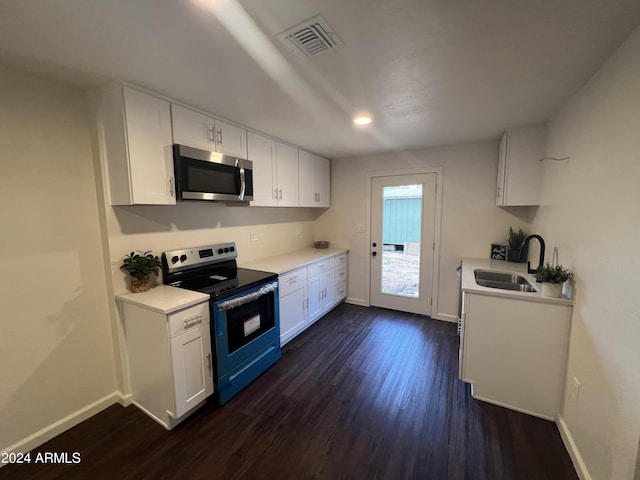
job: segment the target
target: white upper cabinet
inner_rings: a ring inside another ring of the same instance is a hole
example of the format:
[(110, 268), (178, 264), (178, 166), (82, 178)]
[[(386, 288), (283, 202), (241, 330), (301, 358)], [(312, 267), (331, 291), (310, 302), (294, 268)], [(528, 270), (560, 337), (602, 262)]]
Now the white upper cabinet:
[(174, 143), (185, 145), (204, 150), (212, 151), (247, 159), (247, 132), (243, 129), (199, 112), (172, 103), (171, 108)]
[(175, 204), (172, 152), (171, 118), (169, 102), (165, 100), (123, 85), (119, 85), (110, 89), (97, 92), (95, 102), (100, 149), (108, 196), (109, 205), (160, 204)]
[(330, 164), (329, 160), (310, 153), (303, 150), (299, 150), (299, 175), (300, 201), (299, 205), (302, 207), (330, 207)]
[(247, 159), (247, 132), (246, 130), (219, 120), (216, 120), (215, 126), (216, 138), (216, 151), (224, 154), (238, 157), (243, 159)]
[(248, 160), (253, 161), (253, 188), (254, 194), (251, 203), (252, 206), (277, 206), (277, 184), (275, 154), (275, 142), (269, 138), (250, 132), (249, 131), (247, 140), (248, 144)]
[(523, 206), (540, 205), (542, 166), (540, 161), (544, 156), (546, 136), (546, 129), (544, 125), (533, 126), (510, 129), (505, 132), (500, 142), (496, 196), (496, 205), (501, 206)]
[(277, 181), (277, 204), (280, 206), (299, 206), (298, 173), (298, 149), (289, 145), (275, 141), (275, 148), (276, 169)]
[(275, 141), (261, 135), (248, 132), (248, 157), (253, 163), (254, 199), (251, 203), (252, 206), (298, 206), (299, 199), (298, 194), (298, 149), (289, 145)]
[(211, 151), (216, 151), (215, 138), (215, 119), (211, 117), (172, 103), (171, 107), (173, 134), (174, 143)]

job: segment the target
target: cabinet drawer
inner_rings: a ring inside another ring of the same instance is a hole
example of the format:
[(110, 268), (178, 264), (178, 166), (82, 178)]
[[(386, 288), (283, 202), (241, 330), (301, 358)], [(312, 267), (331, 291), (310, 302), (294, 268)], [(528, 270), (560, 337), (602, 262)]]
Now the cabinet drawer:
[(320, 274), (334, 267), (334, 258), (333, 257), (317, 262), (313, 263), (308, 266), (308, 273), (309, 277)]
[(173, 314), (169, 315), (169, 336), (172, 338), (177, 335), (191, 329), (210, 322), (209, 313), (209, 302), (205, 302), (198, 305), (184, 309)]
[(343, 282), (345, 282), (347, 277), (347, 270), (346, 265), (342, 264), (344, 265), (336, 266), (334, 276), (334, 280), (336, 284)]
[(298, 287), (306, 282), (307, 278), (307, 267), (302, 267), (279, 276), (279, 288), (281, 297), (285, 295), (292, 290), (294, 290)]
[(342, 300), (346, 298), (347, 294), (347, 284), (345, 280), (344, 282), (340, 282), (336, 284), (335, 289), (335, 302), (337, 303)]
[(347, 253), (343, 253), (335, 257), (335, 266), (338, 267), (344, 265), (346, 268), (347, 262)]

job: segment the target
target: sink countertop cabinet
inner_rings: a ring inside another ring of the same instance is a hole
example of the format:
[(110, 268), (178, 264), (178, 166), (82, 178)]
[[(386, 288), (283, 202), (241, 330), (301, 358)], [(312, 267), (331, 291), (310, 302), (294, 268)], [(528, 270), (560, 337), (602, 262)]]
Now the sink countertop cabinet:
[(566, 298), (556, 299), (541, 297), (540, 293), (511, 292), (475, 285), (473, 270), (477, 268), (516, 272), (535, 282), (526, 272), (526, 265), (480, 259), (464, 259), (462, 271), (462, 308), (460, 350), (459, 378), (472, 385), (472, 394), (474, 398), (551, 420), (557, 417), (565, 378), (572, 309), (572, 301)]

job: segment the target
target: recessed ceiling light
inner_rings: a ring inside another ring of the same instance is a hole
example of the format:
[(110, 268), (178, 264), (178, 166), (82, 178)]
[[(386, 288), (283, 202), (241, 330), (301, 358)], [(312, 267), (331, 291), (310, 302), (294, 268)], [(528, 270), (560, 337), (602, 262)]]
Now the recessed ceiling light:
[(360, 115), (356, 117), (353, 120), (355, 124), (360, 125), (367, 125), (371, 123), (372, 121), (372, 117), (368, 115)]

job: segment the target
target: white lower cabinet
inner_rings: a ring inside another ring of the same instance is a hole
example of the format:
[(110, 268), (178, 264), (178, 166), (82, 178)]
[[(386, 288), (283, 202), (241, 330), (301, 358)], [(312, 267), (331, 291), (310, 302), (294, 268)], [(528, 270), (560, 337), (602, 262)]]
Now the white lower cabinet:
[(347, 252), (310, 263), (285, 273), (279, 276), (281, 342), (282, 346), (314, 323), (346, 297), (346, 285), (347, 275), (346, 266)]
[(303, 267), (287, 273), (279, 277), (280, 326), (281, 332), (281, 346), (305, 329), (307, 322), (307, 268)]
[(334, 304), (333, 299), (335, 298), (334, 269), (334, 257), (310, 264), (308, 267), (309, 303), (308, 322), (313, 323), (328, 311)]
[(565, 375), (572, 308), (570, 305), (463, 292), (460, 362), (459, 378), (471, 384), (473, 398), (486, 401), (526, 413), (552, 420), (557, 417)]
[(141, 306), (127, 303), (121, 303), (128, 364), (133, 402), (142, 410), (166, 428), (171, 429), (190, 414), (206, 400), (214, 391), (209, 309), (208, 301), (168, 314), (160, 313)]

